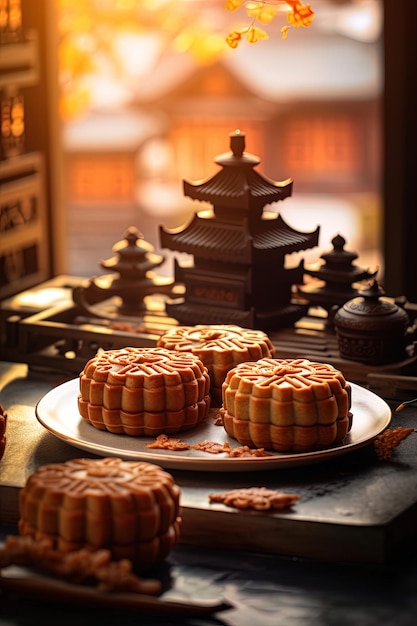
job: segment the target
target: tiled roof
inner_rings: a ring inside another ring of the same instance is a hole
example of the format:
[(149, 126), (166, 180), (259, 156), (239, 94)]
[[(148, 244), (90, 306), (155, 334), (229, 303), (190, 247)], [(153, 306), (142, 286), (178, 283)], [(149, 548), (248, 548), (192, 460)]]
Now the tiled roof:
[(250, 263), (257, 260), (276, 259), (278, 250), (280, 255), (312, 248), (318, 244), (319, 228), (312, 232), (306, 233), (299, 232), (288, 226), (280, 216), (270, 220), (261, 220), (257, 226), (256, 230), (250, 231), (246, 222), (237, 225), (224, 222), (214, 218), (206, 219), (195, 215), (192, 221), (181, 231), (171, 231), (160, 228), (160, 238), (162, 247), (181, 252), (185, 252), (201, 258), (213, 258), (217, 261), (225, 261), (239, 263)]
[(293, 182), (291, 178), (282, 182), (274, 182), (262, 176), (251, 168), (237, 167), (228, 167), (227, 169), (223, 169), (211, 178), (199, 184), (194, 184), (184, 181), (184, 194), (196, 200), (211, 202), (214, 206), (233, 207), (243, 210), (251, 208), (262, 208), (266, 205), (283, 199), (291, 195)]

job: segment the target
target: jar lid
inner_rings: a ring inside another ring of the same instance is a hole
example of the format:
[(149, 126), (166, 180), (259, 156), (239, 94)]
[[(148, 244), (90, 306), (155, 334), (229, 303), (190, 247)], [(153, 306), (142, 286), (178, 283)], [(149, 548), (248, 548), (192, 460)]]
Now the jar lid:
[(381, 285), (374, 279), (368, 287), (360, 291), (358, 296), (347, 302), (337, 311), (333, 321), (338, 326), (350, 326), (361, 317), (361, 329), (364, 330), (369, 322), (369, 327), (375, 328), (375, 325), (382, 327), (386, 325), (387, 329), (391, 329), (394, 326), (406, 327), (409, 323), (409, 319), (406, 311), (384, 297), (385, 292)]

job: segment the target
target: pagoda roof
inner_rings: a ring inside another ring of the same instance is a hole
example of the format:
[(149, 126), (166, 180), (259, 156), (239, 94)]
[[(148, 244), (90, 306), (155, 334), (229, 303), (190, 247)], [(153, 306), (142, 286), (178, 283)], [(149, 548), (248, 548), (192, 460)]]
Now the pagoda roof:
[(251, 231), (246, 220), (238, 224), (212, 218), (203, 218), (196, 213), (189, 224), (181, 229), (167, 230), (160, 226), (160, 241), (162, 247), (177, 251), (191, 254), (198, 258), (230, 263), (251, 263), (255, 261), (265, 261), (297, 251), (313, 248), (318, 245), (320, 226), (311, 232), (306, 233), (297, 231), (288, 225), (280, 215), (272, 219), (267, 219), (259, 221), (255, 230)]
[(292, 194), (293, 180), (289, 178), (281, 182), (274, 181), (258, 173), (254, 169), (260, 162), (260, 158), (245, 151), (245, 134), (239, 130), (229, 134), (230, 140), (230, 151), (217, 156), (214, 161), (223, 168), (212, 177), (195, 183), (183, 181), (184, 194), (194, 199), (211, 203), (214, 207), (215, 212), (224, 213), (223, 209), (232, 209), (243, 216), (253, 210), (255, 215), (261, 215), (263, 207), (268, 204), (282, 200)]
[(184, 194), (196, 200), (209, 202), (215, 206), (247, 210), (251, 208), (261, 209), (266, 205), (282, 200), (291, 195), (294, 181), (290, 178), (281, 182), (272, 181), (250, 168), (231, 168), (221, 170), (211, 178), (199, 183), (191, 183), (184, 181)]

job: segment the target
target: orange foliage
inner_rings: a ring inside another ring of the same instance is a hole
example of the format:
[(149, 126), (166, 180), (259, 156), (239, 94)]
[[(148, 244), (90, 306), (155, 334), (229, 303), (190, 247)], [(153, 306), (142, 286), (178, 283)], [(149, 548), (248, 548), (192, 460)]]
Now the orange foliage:
[(249, 43), (255, 43), (269, 38), (267, 33), (264, 29), (257, 26), (257, 22), (267, 25), (274, 20), (278, 13), (278, 4), (288, 5), (287, 20), (288, 24), (282, 27), (281, 31), (283, 40), (287, 38), (288, 32), (291, 27), (310, 27), (314, 18), (314, 12), (309, 4), (305, 4), (299, 0), (226, 0), (226, 9), (229, 11), (234, 11), (244, 5), (247, 14), (252, 20), (249, 25), (241, 29), (233, 31), (226, 37), (227, 44), (232, 48), (236, 48), (243, 35)]

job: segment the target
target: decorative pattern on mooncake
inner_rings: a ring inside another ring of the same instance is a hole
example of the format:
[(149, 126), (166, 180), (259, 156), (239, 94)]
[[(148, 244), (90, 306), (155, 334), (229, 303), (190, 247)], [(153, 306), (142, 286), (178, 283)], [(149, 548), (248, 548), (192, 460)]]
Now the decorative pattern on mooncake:
[(78, 398), (78, 406), (81, 416), (96, 428), (118, 434), (125, 434), (133, 436), (155, 436), (162, 433), (171, 434), (192, 428), (206, 418), (210, 407), (210, 379), (207, 369), (200, 359), (191, 353), (175, 352), (161, 348), (135, 348), (130, 347), (119, 350), (110, 350), (99, 353), (87, 363), (80, 375), (80, 394)]
[(231, 436), (244, 445), (282, 452), (304, 452), (327, 447), (342, 442), (352, 425), (350, 420), (351, 388), (340, 371), (328, 364), (312, 362), (301, 359), (292, 360), (262, 359), (254, 363), (242, 363), (228, 373), (223, 386), (223, 421), (226, 432)]
[(178, 540), (181, 528), (180, 505), (180, 490), (171, 475), (158, 466), (144, 462), (124, 461), (118, 458), (76, 459), (65, 462), (41, 466), (29, 478), (19, 494), (20, 518), (18, 524), (19, 534), (39, 540), (49, 540), (52, 548), (66, 553), (85, 548), (90, 550), (109, 549), (114, 560), (129, 559), (138, 571), (144, 571), (163, 561)]
[(247, 329), (236, 325), (197, 325), (195, 326), (178, 326), (168, 330), (159, 339), (157, 345), (174, 351), (188, 351), (198, 356), (208, 369), (210, 377), (210, 390), (212, 398), (212, 405), (216, 407), (221, 406), (222, 398), (222, 385), (225, 379), (227, 372), (241, 362), (254, 361), (267, 357), (273, 357), (275, 353), (275, 348), (267, 334), (260, 330)]

